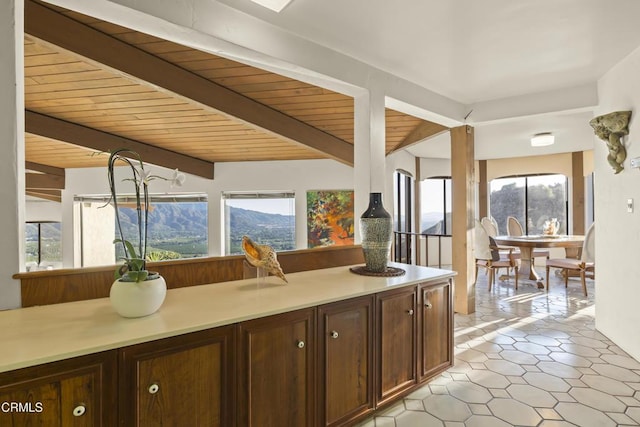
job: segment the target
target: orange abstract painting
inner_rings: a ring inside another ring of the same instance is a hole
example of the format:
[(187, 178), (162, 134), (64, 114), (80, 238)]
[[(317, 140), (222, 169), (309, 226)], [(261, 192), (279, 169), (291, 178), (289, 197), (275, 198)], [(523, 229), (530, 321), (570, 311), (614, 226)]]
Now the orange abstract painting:
[(308, 244), (309, 248), (334, 245), (339, 246), (354, 244), (354, 190), (318, 190), (307, 192), (307, 218)]

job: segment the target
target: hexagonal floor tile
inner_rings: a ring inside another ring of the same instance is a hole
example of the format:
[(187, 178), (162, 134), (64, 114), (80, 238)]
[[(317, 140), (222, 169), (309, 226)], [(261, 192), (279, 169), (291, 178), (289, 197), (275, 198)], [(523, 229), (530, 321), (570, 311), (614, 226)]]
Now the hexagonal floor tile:
[(483, 362), (488, 360), (487, 356), (483, 353), (479, 351), (471, 349), (463, 349), (456, 353), (456, 358), (460, 359), (467, 362)]
[(564, 392), (569, 391), (570, 387), (568, 383), (562, 379), (545, 373), (528, 372), (523, 377), (529, 384), (539, 388), (543, 390), (549, 391), (560, 392)]
[(545, 346), (551, 346), (556, 347), (560, 345), (561, 343), (557, 340), (554, 338), (549, 337), (542, 335), (529, 335), (526, 337), (528, 341), (533, 343)]
[(603, 355), (601, 358), (608, 363), (624, 368), (638, 370), (640, 370), (640, 363), (634, 359), (628, 356), (618, 355)]
[(513, 345), (517, 350), (531, 354), (538, 355), (548, 355), (551, 351), (545, 347), (545, 346), (529, 342), (518, 342)]
[(468, 405), (452, 396), (446, 395), (433, 395), (423, 399), (423, 405), (426, 411), (440, 419), (446, 421), (464, 421), (472, 415), (472, 413)]
[(534, 356), (530, 354), (524, 352), (513, 350), (503, 350), (500, 354), (504, 359), (521, 365), (535, 365), (539, 360)]
[(396, 427), (408, 427), (423, 426), (444, 427), (444, 423), (432, 415), (424, 412), (410, 411), (406, 411), (399, 415), (395, 419), (396, 423)]
[(591, 408), (579, 403), (559, 403), (555, 409), (565, 420), (582, 427), (612, 427), (617, 426), (615, 422), (605, 414), (592, 408)]
[(468, 419), (465, 423), (465, 427), (514, 427), (508, 423), (496, 418), (492, 416), (474, 415)]
[(612, 395), (627, 396), (633, 396), (634, 392), (632, 388), (620, 381), (606, 377), (595, 375), (585, 375), (580, 379), (590, 387)]
[(504, 376), (491, 371), (485, 370), (475, 370), (466, 374), (469, 380), (475, 383), (484, 387), (491, 388), (506, 388), (510, 383)]
[(585, 358), (571, 353), (561, 352), (553, 352), (548, 355), (553, 359), (558, 362), (563, 363), (570, 366), (577, 367), (584, 367), (589, 368), (592, 364), (592, 362)]
[(537, 367), (542, 371), (549, 374), (557, 377), (566, 379), (571, 378), (580, 378), (583, 374), (578, 370), (570, 366), (557, 362), (552, 362), (545, 361), (538, 363)]
[(587, 347), (582, 345), (576, 344), (563, 344), (559, 347), (566, 352), (569, 353), (585, 357), (599, 357), (600, 353), (595, 349)]
[(634, 372), (628, 369), (613, 365), (607, 364), (593, 364), (592, 369), (601, 375), (617, 380), (621, 381), (630, 382), (640, 382), (640, 376)]
[(523, 375), (526, 371), (519, 365), (513, 362), (505, 360), (489, 360), (483, 363), (487, 368), (492, 371), (503, 375), (514, 376), (519, 376)]
[(614, 397), (601, 391), (589, 388), (572, 388), (569, 392), (570, 395), (575, 398), (578, 402), (598, 410), (606, 412), (618, 412), (623, 413), (626, 409), (626, 405)]
[(499, 418), (513, 425), (524, 426), (536, 426), (543, 418), (531, 407), (512, 399), (493, 399), (488, 405), (494, 415)]
[(558, 401), (550, 393), (530, 385), (524, 385), (516, 384), (514, 385), (510, 385), (506, 390), (514, 399), (531, 406), (538, 408), (553, 408)]
[(446, 386), (451, 395), (467, 403), (488, 403), (492, 398), (492, 396), (487, 389), (470, 382), (456, 381)]

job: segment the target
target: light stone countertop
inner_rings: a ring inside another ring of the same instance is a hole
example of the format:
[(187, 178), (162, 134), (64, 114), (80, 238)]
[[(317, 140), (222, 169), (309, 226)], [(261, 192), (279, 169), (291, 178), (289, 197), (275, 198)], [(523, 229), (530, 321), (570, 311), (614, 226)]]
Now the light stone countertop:
[(17, 309), (0, 312), (0, 372), (36, 365), (211, 328), (337, 301), (428, 281), (447, 279), (456, 275), (454, 271), (391, 263), (406, 270), (404, 276), (389, 278), (362, 276), (349, 272), (349, 266), (287, 274), (289, 285), (270, 275), (260, 288), (255, 278), (168, 290), (165, 302), (158, 312), (146, 317), (130, 319), (120, 317), (112, 308), (107, 298)]

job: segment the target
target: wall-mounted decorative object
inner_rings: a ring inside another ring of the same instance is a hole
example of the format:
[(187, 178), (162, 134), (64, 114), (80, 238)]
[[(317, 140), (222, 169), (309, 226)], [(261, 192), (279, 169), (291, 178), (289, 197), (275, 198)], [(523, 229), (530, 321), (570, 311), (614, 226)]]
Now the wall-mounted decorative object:
[(620, 139), (629, 133), (628, 126), (631, 115), (631, 111), (617, 111), (593, 118), (590, 122), (595, 134), (601, 139), (606, 142), (609, 152), (607, 159), (609, 163), (617, 174), (623, 170), (623, 163), (626, 158), (626, 150)]
[(354, 244), (354, 190), (315, 190), (307, 192), (307, 231), (309, 248), (327, 246), (341, 246)]

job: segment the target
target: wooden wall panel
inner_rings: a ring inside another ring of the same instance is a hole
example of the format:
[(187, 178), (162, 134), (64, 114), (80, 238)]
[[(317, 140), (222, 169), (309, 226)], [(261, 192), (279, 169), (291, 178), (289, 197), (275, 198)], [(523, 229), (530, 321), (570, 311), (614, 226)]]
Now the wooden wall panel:
[[(14, 274), (13, 278), (21, 280), (22, 306), (26, 307), (108, 297), (110, 288), (114, 280), (114, 266), (77, 269), (67, 269)], [(244, 255), (237, 256), (196, 258), (190, 259), (149, 263), (148, 268), (153, 271), (158, 271), (165, 279), (169, 289), (243, 279), (244, 265)], [(278, 253), (278, 258), (285, 274), (317, 269), (360, 264), (364, 262), (361, 246), (346, 246), (344, 247), (308, 249)]]

